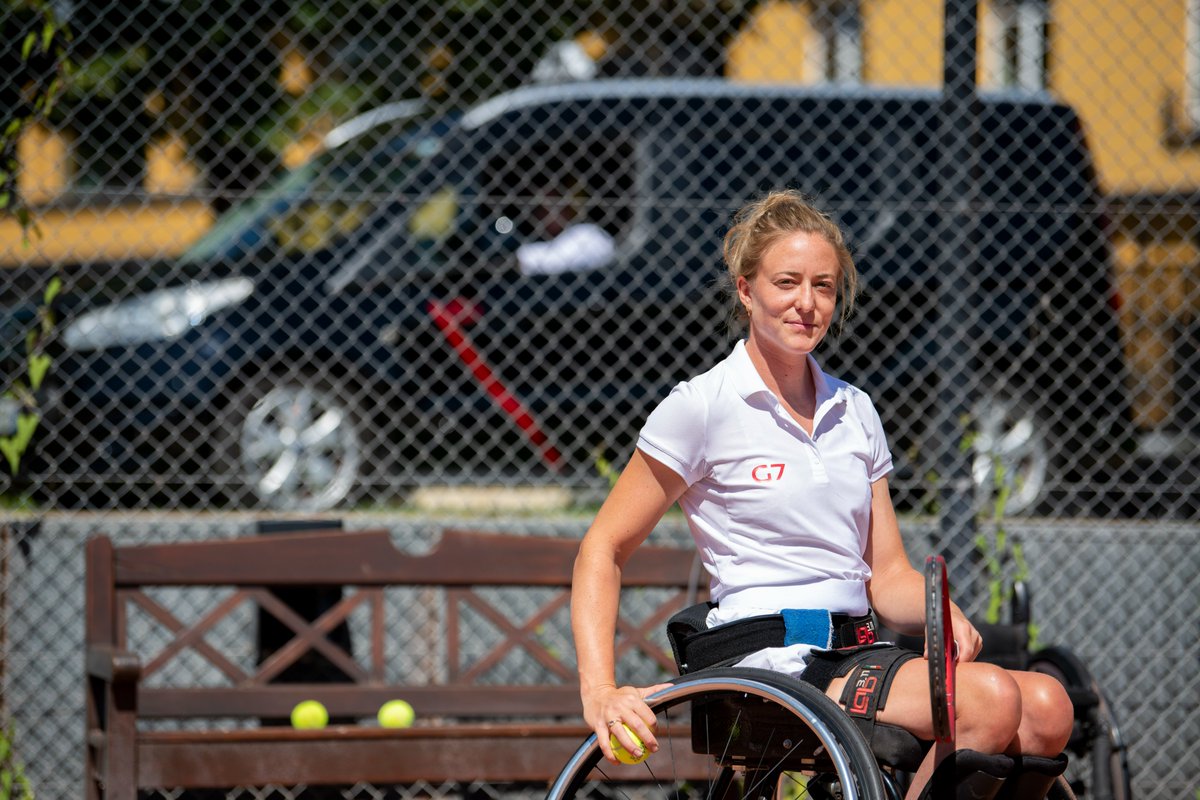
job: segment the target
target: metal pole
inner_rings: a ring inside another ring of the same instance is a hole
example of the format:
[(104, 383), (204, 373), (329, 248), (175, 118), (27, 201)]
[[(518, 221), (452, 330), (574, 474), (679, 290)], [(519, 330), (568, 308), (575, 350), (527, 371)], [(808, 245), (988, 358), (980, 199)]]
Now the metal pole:
[(975, 364), (970, 345), (969, 310), (973, 307), (972, 266), (975, 261), (975, 218), (972, 201), (975, 192), (979, 114), (976, 87), (977, 0), (945, 0), (944, 80), (938, 118), (940, 235), (939, 239), (938, 348), (939, 380), (934, 427), (939, 488), (939, 544), (951, 567), (951, 575), (957, 596), (970, 597), (970, 553), (974, 545), (975, 527), (971, 454), (960, 447), (967, 433), (963, 423), (969, 411), (969, 397), (975, 382)]

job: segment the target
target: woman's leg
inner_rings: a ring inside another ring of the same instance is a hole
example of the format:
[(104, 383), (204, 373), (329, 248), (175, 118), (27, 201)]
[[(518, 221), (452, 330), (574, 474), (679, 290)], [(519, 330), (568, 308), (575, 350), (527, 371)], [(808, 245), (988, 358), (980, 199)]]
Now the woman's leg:
[[(956, 674), (956, 747), (986, 753), (1004, 753), (1017, 740), (1021, 728), (1023, 713), (1022, 685), (1010, 672), (991, 664), (971, 662), (958, 665)], [(885, 708), (877, 714), (877, 721), (905, 728), (921, 739), (933, 739), (933, 728), (927, 662), (921, 658), (904, 663), (897, 671), (888, 694)], [(937, 765), (934, 747), (914, 776), (910, 797), (916, 797), (928, 781)], [(826, 692), (837, 701), (847, 679), (840, 678), (833, 681)]]
[[(1004, 753), (1018, 735), (1022, 719), (1022, 696), (1021, 685), (1010, 672), (991, 664), (972, 662), (958, 665), (956, 673), (956, 742), (959, 749), (972, 749), (986, 753)], [(886, 707), (877, 714), (877, 721), (905, 728), (921, 739), (933, 739), (933, 729), (927, 661), (915, 658), (900, 666), (896, 673), (887, 696)], [(840, 697), (846, 678), (836, 678), (825, 692), (837, 701)]]

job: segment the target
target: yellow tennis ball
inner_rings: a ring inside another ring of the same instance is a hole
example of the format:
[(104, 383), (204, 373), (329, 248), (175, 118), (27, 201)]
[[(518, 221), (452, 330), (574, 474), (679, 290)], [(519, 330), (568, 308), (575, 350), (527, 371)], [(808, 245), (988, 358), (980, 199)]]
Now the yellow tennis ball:
[(377, 716), (380, 726), (388, 728), (406, 728), (412, 725), (415, 715), (413, 708), (407, 701), (397, 699), (388, 701), (381, 706), (378, 712)]
[(627, 725), (623, 724), (625, 730), (633, 740), (636, 746), (636, 750), (640, 751), (640, 756), (635, 756), (622, 745), (615, 735), (610, 734), (610, 743), (612, 747), (614, 755), (620, 763), (631, 765), (635, 765), (643, 762), (648, 758), (649, 754), (642, 741)]
[(290, 718), (293, 727), (297, 729), (320, 729), (327, 725), (329, 718), (327, 710), (320, 702), (313, 700), (306, 700), (297, 704), (291, 712)]

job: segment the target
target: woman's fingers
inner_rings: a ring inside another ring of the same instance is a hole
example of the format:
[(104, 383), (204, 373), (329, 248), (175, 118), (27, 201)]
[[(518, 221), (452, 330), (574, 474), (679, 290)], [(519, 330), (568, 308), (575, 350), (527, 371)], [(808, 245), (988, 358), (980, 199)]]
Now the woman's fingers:
[(951, 612), (955, 643), (958, 650), (957, 659), (961, 662), (970, 662), (976, 659), (982, 648), (982, 636), (970, 621), (955, 605)]
[(636, 757), (644, 749), (651, 754), (659, 749), (654, 733), (657, 721), (655, 714), (642, 699), (669, 684), (659, 684), (654, 686), (642, 688), (622, 687), (610, 694), (600, 706), (600, 714), (593, 724), (602, 752), (611, 763), (618, 763), (611, 746), (610, 736), (615, 737), (628, 752)]

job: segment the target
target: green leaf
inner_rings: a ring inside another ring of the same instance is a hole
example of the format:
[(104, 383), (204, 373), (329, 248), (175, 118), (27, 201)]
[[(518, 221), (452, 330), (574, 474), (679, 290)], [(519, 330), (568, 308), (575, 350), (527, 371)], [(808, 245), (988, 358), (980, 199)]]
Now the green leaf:
[(38, 414), (23, 413), (18, 415), (16, 432), (11, 437), (0, 437), (0, 451), (5, 457), (9, 465), (11, 473), (15, 475), (19, 468), (20, 460), (31, 441), (40, 419)]
[(48, 306), (52, 304), (61, 291), (62, 285), (62, 280), (58, 277), (54, 277), (49, 282), (44, 292), (43, 299), (44, 304)]
[(37, 41), (35, 33), (31, 32), (25, 38), (22, 45), (21, 56), (22, 61), (28, 61), (28, 60)]
[(43, 52), (49, 52), (56, 32), (56, 27), (52, 21), (47, 20), (43, 27), (42, 34), (42, 48)]
[(11, 194), (8, 192), (0, 193), (0, 209), (4, 209), (8, 207), (11, 199)]
[(3, 454), (9, 466), (10, 473), (16, 476), (22, 452), (18, 447), (15, 441), (12, 437), (0, 437), (0, 454)]
[(32, 389), (36, 391), (40, 388), (51, 364), (51, 359), (48, 355), (42, 354), (34, 354), (29, 357), (28, 372)]

